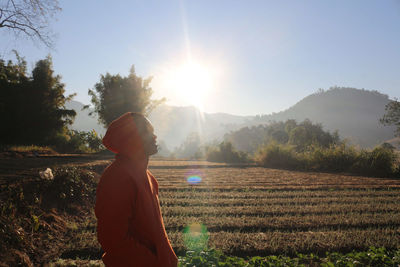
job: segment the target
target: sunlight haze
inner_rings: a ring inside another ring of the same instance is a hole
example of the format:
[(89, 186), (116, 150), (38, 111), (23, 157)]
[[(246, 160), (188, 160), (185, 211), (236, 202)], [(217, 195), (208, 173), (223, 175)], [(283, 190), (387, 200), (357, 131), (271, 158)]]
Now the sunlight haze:
[(57, 36), (54, 50), (49, 50), (38, 44), (34, 46), (29, 39), (19, 43), (9, 33), (1, 36), (2, 49), (0, 55), (5, 58), (16, 59), (10, 50), (15, 49), (28, 61), (28, 67), (32, 68), (33, 63), (51, 53), (53, 58), (55, 73), (62, 75), (62, 82), (66, 84), (67, 94), (77, 93), (76, 100), (89, 105), (90, 99), (87, 93), (100, 79), (100, 75), (106, 73), (127, 75), (131, 66), (135, 66), (136, 73), (145, 78), (153, 76), (152, 86), (155, 98), (166, 98), (168, 105), (186, 106), (193, 105), (199, 107), (206, 112), (222, 112), (240, 115), (267, 114), (284, 110), (320, 88), (327, 89), (335, 85), (376, 90), (386, 94), (391, 98), (400, 97), (400, 80), (398, 76), (400, 57), (399, 47), (400, 1), (382, 1), (183, 1), (59, 1), (62, 10), (52, 28)]

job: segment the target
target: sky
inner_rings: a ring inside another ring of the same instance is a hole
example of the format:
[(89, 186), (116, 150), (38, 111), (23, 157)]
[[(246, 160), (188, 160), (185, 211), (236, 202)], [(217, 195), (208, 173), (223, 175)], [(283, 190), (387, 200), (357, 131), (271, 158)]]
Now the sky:
[(0, 28), (0, 57), (7, 59), (16, 59), (10, 50), (15, 49), (28, 61), (28, 66), (32, 69), (36, 61), (45, 58), (49, 53), (52, 57), (55, 73), (61, 75), (67, 94), (78, 93), (74, 100), (89, 104), (88, 90), (100, 81), (100, 75), (108, 73), (126, 76), (133, 64), (137, 75), (144, 78), (153, 77), (151, 84), (154, 99), (165, 97), (168, 104), (177, 106), (198, 105), (203, 111), (211, 113), (221, 112), (239, 115), (267, 114), (284, 110), (320, 88), (327, 89), (333, 86), (353, 87), (379, 91), (392, 98), (400, 98), (400, 0), (371, 1), (367, 0), (338, 1), (292, 1), (220, 0), (216, 1), (200, 0), (142, 1), (60, 0), (62, 10), (51, 24), (51, 29), (56, 35), (54, 49), (49, 49), (40, 43), (21, 38), (17, 38)]

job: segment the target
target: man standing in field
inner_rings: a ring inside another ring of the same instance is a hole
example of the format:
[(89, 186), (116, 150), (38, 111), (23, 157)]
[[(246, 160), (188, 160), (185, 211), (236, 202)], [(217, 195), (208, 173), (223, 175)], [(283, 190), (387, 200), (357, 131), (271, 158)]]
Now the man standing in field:
[(177, 258), (172, 248), (166, 233), (160, 209), (158, 194), (158, 182), (147, 169), (150, 155), (157, 153), (156, 137), (152, 125), (142, 114), (128, 112), (112, 122), (109, 126), (103, 141), (105, 147), (116, 154), (115, 159), (106, 169), (100, 179), (97, 189), (95, 211), (97, 219), (97, 236), (104, 252), (102, 259), (107, 267), (128, 267), (132, 266), (145, 267), (157, 266), (170, 267), (177, 267)]

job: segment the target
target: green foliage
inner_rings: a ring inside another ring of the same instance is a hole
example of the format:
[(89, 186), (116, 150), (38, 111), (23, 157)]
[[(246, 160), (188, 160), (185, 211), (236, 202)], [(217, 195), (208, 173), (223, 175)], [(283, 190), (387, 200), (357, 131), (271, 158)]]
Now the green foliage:
[(400, 136), (400, 103), (397, 99), (391, 101), (386, 105), (385, 110), (386, 108), (386, 113), (380, 120), (381, 123), (385, 125), (393, 125), (397, 127), (396, 132), (396, 136)]
[(97, 152), (102, 150), (105, 148), (102, 144), (102, 139), (94, 130), (86, 132), (87, 131), (68, 130), (63, 134), (60, 133), (52, 138), (52, 142), (57, 151), (64, 153), (84, 153)]
[(318, 146), (314, 146), (308, 151), (299, 155), (304, 162), (305, 169), (320, 171), (342, 172), (351, 171), (355, 171), (352, 166), (357, 162), (357, 158), (362, 152), (358, 151), (352, 146), (347, 145), (346, 143), (341, 143), (343, 144), (330, 146), (329, 148), (323, 148)]
[[(373, 147), (385, 140), (393, 139), (393, 131), (392, 127), (381, 127), (377, 126), (379, 118), (384, 114), (384, 107), (390, 100), (388, 96), (379, 92), (353, 88), (339, 87), (336, 86), (324, 91), (320, 90), (318, 93), (312, 94), (304, 98), (294, 105), (286, 110), (281, 112), (258, 116), (250, 123), (254, 125), (263, 124), (269, 124), (270, 121), (284, 121), (288, 119), (294, 119), (301, 121), (307, 118), (314, 122), (319, 122), (323, 123), (325, 129), (338, 129), (341, 135), (352, 137), (353, 141), (362, 147)], [(235, 143), (234, 144), (239, 150), (243, 149)]]
[(352, 167), (354, 172), (365, 174), (369, 174), (375, 176), (388, 176), (396, 172), (395, 164), (397, 163), (397, 155), (393, 149), (382, 146), (378, 146), (371, 151), (364, 150), (360, 152), (357, 159), (355, 163)]
[(208, 242), (208, 234), (206, 226), (204, 225), (194, 223), (190, 225), (185, 227), (183, 231), (183, 239), (186, 247), (192, 250), (196, 251), (200, 251), (204, 250), (207, 246)]
[(215, 162), (237, 163), (244, 163), (249, 161), (247, 153), (240, 151), (236, 151), (233, 146), (231, 142), (222, 142), (216, 147), (208, 147), (207, 152), (206, 158), (208, 161)]
[(88, 93), (91, 97), (91, 101), (94, 105), (95, 111), (99, 116), (99, 120), (104, 126), (108, 126), (112, 121), (127, 112), (138, 112), (147, 114), (156, 106), (164, 100), (150, 100), (153, 92), (149, 85), (152, 79), (152, 77), (144, 79), (136, 75), (133, 65), (127, 77), (123, 77), (118, 74), (116, 75), (112, 75), (108, 73), (105, 75), (101, 75), (100, 82), (95, 84), (94, 90), (89, 89)]
[(341, 267), (347, 267), (352, 266), (356, 267), (369, 266), (396, 266), (400, 264), (400, 250), (389, 251), (384, 248), (380, 248), (370, 247), (368, 251), (357, 252), (355, 251), (344, 254), (335, 252), (327, 253), (325, 257), (320, 257), (314, 254), (297, 254), (297, 257), (292, 258), (282, 255), (277, 256), (273, 255), (264, 257), (257, 256), (246, 259), (235, 257), (226, 256), (219, 251), (213, 249), (200, 252), (188, 251), (184, 257), (179, 257), (179, 267), (188, 266), (235, 266), (258, 267), (309, 266), (315, 266), (332, 267), (336, 266)]
[(276, 142), (272, 142), (267, 145), (260, 148), (256, 154), (255, 159), (258, 164), (266, 167), (303, 170), (342, 172), (381, 177), (389, 177), (395, 175), (397, 171), (396, 167), (397, 159), (397, 154), (393, 149), (383, 146), (379, 146), (370, 151), (366, 150), (359, 150), (344, 143), (337, 145), (333, 145), (327, 148), (319, 146), (310, 146), (307, 151), (297, 152), (293, 146), (285, 144), (280, 144)]
[(302, 164), (301, 160), (299, 160), (298, 156), (293, 146), (280, 144), (276, 142), (271, 142), (258, 150), (255, 156), (255, 160), (258, 164), (266, 167), (279, 168), (300, 169)]
[(28, 76), (26, 70), (26, 61), (16, 54), (18, 62), (15, 64), (11, 61), (5, 62), (0, 59), (0, 117), (3, 125), (3, 129), (0, 133), (0, 144), (45, 145), (51, 145), (51, 142), (56, 135), (66, 131), (67, 125), (71, 124), (76, 114), (75, 110), (68, 110), (64, 108), (65, 102), (74, 96), (64, 97), (65, 90), (60, 75), (54, 75), (51, 56), (38, 61), (33, 70), (31, 76)]
[[(350, 146), (345, 142), (340, 140), (337, 132), (332, 134), (323, 130), (321, 124), (312, 124), (308, 119), (299, 124), (292, 120), (289, 120), (284, 123), (274, 123), (265, 128), (267, 134), (264, 138), (264, 145), (260, 145), (258, 150), (255, 154), (255, 159), (258, 164), (268, 167), (290, 169), (341, 172), (348, 172), (358, 174), (383, 177), (386, 176), (392, 176), (399, 170), (396, 170), (397, 155), (392, 147), (385, 144), (375, 148), (371, 151), (365, 150), (357, 150), (354, 146)], [(276, 132), (287, 132), (288, 139), (282, 138), (276, 138)]]
[(233, 257), (224, 255), (223, 253), (218, 250), (212, 249), (207, 249), (203, 251), (187, 251), (185, 257), (179, 257), (179, 262), (178, 267), (191, 266), (202, 267), (217, 266), (248, 266), (245, 260), (241, 258), (237, 257)]
[(297, 150), (301, 151), (307, 149), (308, 146), (313, 145), (318, 145), (324, 147), (328, 147), (339, 142), (339, 137), (337, 132), (331, 133), (323, 130), (322, 124), (314, 124), (308, 120), (298, 123), (294, 120), (288, 120), (285, 122), (272, 122), (268, 125), (261, 125), (250, 127), (245, 127), (237, 131), (225, 135), (225, 139), (233, 144), (238, 150), (254, 153), (260, 146), (265, 145), (271, 142), (275, 142), (279, 144), (289, 144), (294, 146)]

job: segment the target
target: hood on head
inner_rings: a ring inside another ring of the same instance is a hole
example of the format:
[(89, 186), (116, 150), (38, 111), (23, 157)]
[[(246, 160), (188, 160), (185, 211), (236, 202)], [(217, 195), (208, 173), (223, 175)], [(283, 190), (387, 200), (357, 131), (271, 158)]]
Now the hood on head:
[(144, 152), (142, 139), (139, 134), (131, 112), (128, 112), (111, 122), (102, 141), (102, 142), (107, 149), (115, 153), (123, 155), (129, 156), (140, 153), (140, 155), (144, 155)]

